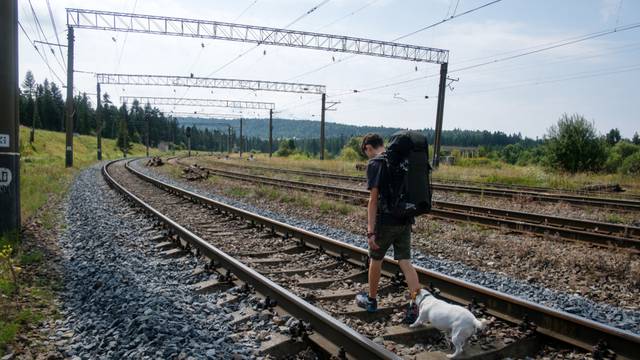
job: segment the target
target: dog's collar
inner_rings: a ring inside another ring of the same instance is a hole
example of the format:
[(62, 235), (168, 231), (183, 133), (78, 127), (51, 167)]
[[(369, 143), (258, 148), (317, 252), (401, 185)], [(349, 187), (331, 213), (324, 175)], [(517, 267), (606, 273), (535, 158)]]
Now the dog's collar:
[(421, 304), (424, 300), (425, 299), (428, 297), (432, 296), (434, 295), (430, 293), (427, 295), (423, 296), (419, 302), (417, 302), (417, 306), (420, 306)]

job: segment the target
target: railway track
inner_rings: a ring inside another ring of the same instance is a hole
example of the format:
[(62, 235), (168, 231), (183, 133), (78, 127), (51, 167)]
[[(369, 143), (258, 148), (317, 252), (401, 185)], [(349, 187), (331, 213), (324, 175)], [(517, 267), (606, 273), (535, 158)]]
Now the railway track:
[[(430, 215), (438, 218), (476, 223), (495, 228), (502, 229), (508, 228), (512, 231), (573, 241), (579, 241), (603, 247), (624, 249), (633, 253), (640, 253), (640, 227), (631, 226), (529, 213), (507, 210), (450, 202), (434, 202)], [(207, 168), (199, 168), (212, 174), (236, 180), (272, 186), (283, 187), (294, 190), (319, 193), (360, 205), (365, 205), (369, 195), (368, 191), (357, 189), (274, 178), (224, 170)], [(178, 160), (178, 164), (185, 165)]]
[[(235, 277), (270, 299), (264, 305), (275, 305), (274, 312), (287, 312), (311, 326), (299, 325), (296, 333), (289, 329), (289, 336), (299, 337), (301, 341), (296, 342), (284, 336), (275, 337), (285, 345), (281, 347), (295, 353), (298, 343), (311, 344), (314, 348), (341, 358), (397, 358), (442, 359), (444, 354), (435, 350), (448, 351), (434, 328), (411, 329), (398, 325), (397, 315), (404, 287), (397, 262), (385, 257), (383, 267), (382, 298), (380, 312), (373, 316), (349, 305), (366, 274), (367, 254), (365, 250), (203, 197), (149, 177), (131, 168), (122, 160), (104, 165), (103, 174), (108, 183), (140, 206), (164, 224), (176, 244), (182, 245), (183, 249), (173, 249), (178, 252), (190, 251), (213, 260), (212, 268), (226, 268), (229, 272), (211, 284), (219, 287)], [(615, 355), (623, 359), (637, 358), (636, 350), (640, 345), (640, 336), (526, 301), (432, 271), (417, 268), (421, 285), (437, 292), (439, 297), (469, 307), (476, 314), (493, 320), (486, 334), (475, 337), (462, 358), (490, 359), (531, 355), (554, 356), (558, 351), (543, 347), (551, 342), (556, 347), (576, 347), (588, 352), (595, 351), (594, 357)]]
[[(544, 202), (564, 202), (578, 206), (589, 206), (609, 208), (631, 211), (640, 211), (640, 200), (589, 196), (577, 194), (571, 194), (547, 188), (531, 187), (518, 187), (496, 186), (492, 184), (485, 184), (484, 186), (462, 183), (436, 182), (432, 184), (435, 190), (474, 194), (476, 195), (507, 198), (520, 197), (524, 197), (532, 200)], [(254, 165), (246, 166), (236, 164), (232, 164), (225, 162), (224, 165), (226, 165), (273, 172), (293, 174), (312, 177), (331, 179), (363, 183), (367, 180), (364, 177), (322, 172), (267, 167)]]

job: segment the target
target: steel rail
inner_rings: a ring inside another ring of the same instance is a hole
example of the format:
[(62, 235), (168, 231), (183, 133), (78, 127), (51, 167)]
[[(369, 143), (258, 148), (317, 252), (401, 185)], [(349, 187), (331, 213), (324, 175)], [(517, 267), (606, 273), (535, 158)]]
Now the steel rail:
[[(505, 227), (518, 232), (547, 236), (557, 236), (567, 240), (584, 242), (610, 248), (621, 248), (634, 253), (640, 253), (640, 228), (628, 225), (623, 225), (529, 213), (450, 202), (434, 202), (430, 215), (449, 220), (457, 220), (478, 223), (495, 228), (501, 229)], [(282, 187), (284, 183), (288, 188), (304, 191), (319, 191), (333, 197), (358, 199), (363, 202), (369, 197), (368, 191), (321, 184), (306, 183), (298, 181), (280, 179), (216, 169), (204, 168), (211, 173), (242, 181), (255, 182)]]
[[(347, 352), (360, 358), (383, 359), (400, 359), (397, 355), (376, 344), (366, 337), (360, 334), (316, 307), (303, 300), (282, 287), (201, 238), (155, 209), (138, 197), (127, 190), (109, 174), (108, 167), (117, 161), (124, 160), (117, 160), (107, 163), (102, 169), (103, 176), (111, 186), (140, 206), (153, 216), (163, 223), (182, 239), (190, 243), (192, 247), (196, 248), (204, 255), (219, 262), (221, 266), (231, 271), (236, 277), (252, 286), (259, 292), (276, 300), (281, 307), (294, 316), (310, 323), (317, 332), (335, 344), (342, 347)], [(244, 218), (251, 215), (253, 220), (260, 220), (263, 224), (269, 220), (236, 208), (232, 208), (212, 200), (202, 198), (192, 193), (173, 188), (172, 192), (185, 198), (211, 206)], [(134, 160), (129, 160), (124, 166), (138, 176), (142, 175), (129, 168), (128, 163)], [(170, 185), (151, 181), (154, 185), (162, 187)], [(149, 182), (150, 178), (140, 177)]]
[[(507, 197), (522, 196), (529, 197), (537, 201), (554, 202), (560, 202), (562, 201), (577, 205), (588, 206), (605, 207), (636, 211), (640, 211), (640, 200), (598, 197), (568, 194), (560, 192), (550, 192), (536, 191), (525, 189), (518, 190), (500, 186), (494, 187), (491, 183), (484, 186), (461, 185), (433, 182), (433, 188), (437, 190), (469, 193), (495, 197)], [(254, 169), (287, 173), (340, 180), (359, 182), (365, 182), (366, 178), (358, 176), (345, 175), (341, 174), (320, 172), (280, 168), (274, 168), (263, 166), (245, 166), (233, 164), (232, 166), (243, 167)]]
[[(637, 357), (637, 350), (640, 346), (640, 336), (626, 331), (544, 306), (434, 271), (419, 267), (415, 267), (421, 284), (437, 288), (441, 291), (440, 296), (459, 304), (482, 303), (491, 315), (508, 322), (518, 324), (525, 319), (534, 324), (537, 333), (592, 352), (597, 345), (606, 342), (607, 346), (621, 358), (633, 359)], [(168, 192), (179, 195), (210, 208), (216, 209), (242, 218), (254, 224), (260, 224), (280, 234), (298, 239), (300, 243), (310, 247), (320, 248), (333, 255), (340, 256), (355, 264), (366, 266), (368, 255), (367, 250), (349, 244), (225, 204), (180, 188), (141, 173), (127, 165), (127, 169), (142, 179)], [(398, 262), (388, 257), (384, 257), (382, 267), (384, 272), (391, 275), (401, 272)]]

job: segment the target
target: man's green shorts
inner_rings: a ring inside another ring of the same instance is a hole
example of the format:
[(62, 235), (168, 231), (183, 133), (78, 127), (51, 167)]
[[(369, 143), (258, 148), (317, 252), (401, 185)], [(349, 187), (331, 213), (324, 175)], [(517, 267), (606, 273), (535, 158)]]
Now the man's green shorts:
[(393, 245), (395, 260), (406, 260), (411, 258), (410, 237), (411, 239), (411, 224), (405, 225), (380, 225), (376, 232), (376, 238), (375, 242), (379, 246), (378, 250), (369, 249), (369, 256), (375, 260), (382, 260), (390, 246)]

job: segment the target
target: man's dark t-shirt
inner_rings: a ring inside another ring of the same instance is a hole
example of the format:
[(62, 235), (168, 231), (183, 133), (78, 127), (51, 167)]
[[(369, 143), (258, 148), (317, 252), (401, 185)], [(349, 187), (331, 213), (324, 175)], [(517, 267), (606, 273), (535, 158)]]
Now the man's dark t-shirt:
[(376, 186), (379, 190), (377, 212), (376, 225), (404, 225), (413, 223), (413, 218), (405, 219), (397, 219), (391, 215), (387, 200), (389, 192), (385, 160), (383, 154), (381, 154), (369, 160), (367, 166), (367, 189), (370, 190)]

